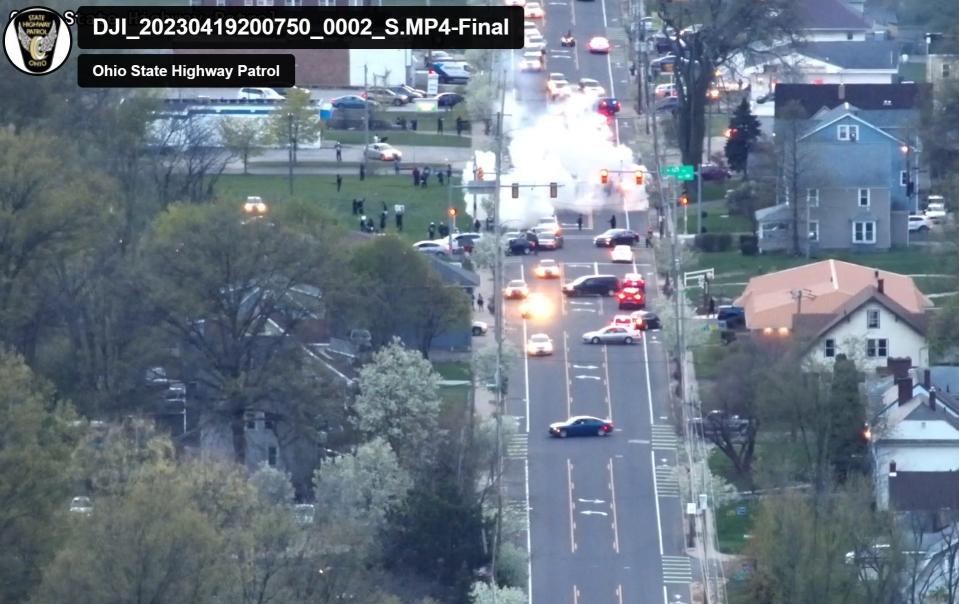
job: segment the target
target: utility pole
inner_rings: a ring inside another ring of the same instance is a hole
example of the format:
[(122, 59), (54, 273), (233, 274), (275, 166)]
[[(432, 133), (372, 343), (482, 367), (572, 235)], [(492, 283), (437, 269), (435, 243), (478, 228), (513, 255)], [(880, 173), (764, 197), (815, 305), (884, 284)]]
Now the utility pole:
[(364, 174), (365, 174), (367, 165), (367, 156), (366, 152), (370, 142), (370, 117), (371, 109), (369, 101), (368, 76), (368, 64), (364, 64), (364, 99), (366, 99), (365, 105), (364, 118), (365, 144), (362, 153), (362, 165)]
[(289, 171), (288, 175), (289, 191), (289, 195), (292, 200), (293, 192), (294, 194), (293, 183), (294, 146), (295, 142), (293, 128), (294, 117), (292, 112), (287, 114), (288, 120), (288, 136), (289, 140), (288, 157), (288, 167)]
[(650, 134), (650, 109), (648, 96), (648, 88), (649, 84), (648, 79), (649, 70), (648, 47), (646, 38), (645, 23), (644, 19), (646, 15), (645, 6), (645, 0), (639, 0), (639, 8), (637, 16), (637, 28), (639, 44), (639, 55), (637, 65), (637, 72), (639, 83), (639, 91), (640, 107), (645, 117), (645, 131), (647, 135)]

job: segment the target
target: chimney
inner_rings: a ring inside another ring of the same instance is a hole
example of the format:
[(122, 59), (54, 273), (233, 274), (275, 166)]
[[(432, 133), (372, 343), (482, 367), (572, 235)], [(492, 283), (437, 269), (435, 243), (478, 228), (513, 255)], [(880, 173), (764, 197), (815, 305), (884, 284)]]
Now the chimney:
[(839, 84), (838, 87), (838, 99), (841, 101), (845, 100), (845, 84)]
[(889, 464), (889, 476), (892, 477), (896, 477), (897, 475), (897, 469), (896, 462), (892, 460)]
[(929, 406), (932, 411), (936, 411), (937, 407), (937, 395), (936, 390), (933, 386), (929, 391), (929, 396), (928, 400), (929, 402)]
[(904, 378), (898, 378), (895, 380), (898, 390), (898, 403), (900, 406), (909, 402), (912, 398), (913, 394), (913, 386), (911, 377), (906, 377)]
[(880, 294), (884, 294), (884, 279), (879, 278), (878, 281), (877, 288), (878, 286), (878, 291)]
[(905, 357), (897, 358), (891, 357), (887, 359), (887, 368), (888, 373), (894, 376), (897, 380), (900, 379), (909, 377), (909, 371), (911, 367), (911, 357)]
[(931, 386), (931, 373), (930, 369), (923, 369), (923, 382), (924, 388), (929, 389)]

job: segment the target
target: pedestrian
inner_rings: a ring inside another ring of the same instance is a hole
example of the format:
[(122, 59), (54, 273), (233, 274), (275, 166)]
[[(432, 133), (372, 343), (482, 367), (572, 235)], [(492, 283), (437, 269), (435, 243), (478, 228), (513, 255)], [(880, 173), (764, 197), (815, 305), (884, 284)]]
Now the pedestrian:
[(364, 181), (365, 179), (365, 164), (361, 163), (359, 167), (359, 175), (360, 181)]
[(394, 164), (394, 169), (395, 175), (399, 175), (400, 173), (400, 159), (399, 157), (395, 157), (393, 162)]
[(486, 231), (488, 232), (492, 232), (493, 230), (493, 220), (492, 216), (487, 216), (486, 219)]
[(380, 230), (385, 232), (387, 220), (388, 214), (387, 210), (384, 209), (381, 214), (380, 221)]
[(491, 298), (487, 303), (487, 308), (489, 312), (491, 315), (495, 315), (495, 311), (493, 299)]
[(615, 229), (617, 224), (616, 217), (615, 215), (612, 215), (609, 221), (610, 227), (611, 229)]
[(479, 219), (478, 218), (474, 220), (473, 225), (473, 231), (477, 233), (479, 233), (481, 228), (481, 223)]
[(428, 180), (431, 173), (431, 169), (429, 166), (425, 166), (422, 171), (421, 180), (421, 187), (425, 189), (428, 185)]
[(716, 302), (715, 298), (711, 296), (709, 299), (708, 308), (708, 316), (714, 316), (716, 313)]
[(456, 119), (456, 130), (457, 136), (462, 136), (463, 126), (463, 118), (458, 116)]
[(476, 301), (477, 306), (477, 310), (482, 310), (484, 306), (484, 301), (483, 297), (481, 293), (478, 293)]
[(579, 214), (577, 218), (577, 226), (579, 231), (583, 230), (582, 229), (583, 223), (583, 218), (582, 214)]
[(491, 133), (491, 120), (488, 118), (484, 118), (484, 135), (488, 137)]
[(395, 226), (397, 230), (397, 231), (402, 232), (402, 214), (398, 212), (395, 215)]
[(443, 134), (443, 118), (441, 117), (437, 119), (437, 133), (439, 134)]
[(527, 238), (533, 251), (535, 255), (538, 255), (539, 243), (538, 237), (534, 231), (528, 231)]
[(414, 187), (420, 187), (420, 181), (421, 175), (420, 171), (418, 167), (414, 167), (412, 172)]
[(444, 185), (444, 174), (441, 170), (437, 172), (437, 177), (439, 185), (442, 186)]
[(660, 214), (658, 218), (659, 237), (662, 238), (664, 237), (665, 221), (664, 216)]
[(452, 167), (451, 163), (448, 163), (446, 169), (446, 176), (448, 180), (451, 180), (452, 176)]
[(360, 198), (358, 201), (358, 213), (366, 215), (365, 214), (365, 198)]
[(436, 230), (436, 226), (434, 222), (431, 222), (428, 227), (428, 239), (432, 240), (435, 238)]
[(337, 192), (340, 192), (342, 185), (342, 177), (339, 173), (336, 176), (336, 186)]
[(383, 213), (388, 212), (388, 207), (385, 201), (382, 201), (382, 211), (385, 212)]
[(645, 238), (645, 247), (647, 248), (651, 248), (652, 246), (652, 238), (651, 234), (648, 233)]
[(338, 140), (335, 145), (335, 149), (336, 159), (337, 162), (342, 162), (342, 146), (341, 144)]
[(362, 232), (366, 230), (366, 217), (365, 215), (361, 215), (359, 222), (360, 230)]
[(358, 203), (356, 198), (353, 198), (352, 203), (352, 215), (356, 216), (358, 213)]
[(446, 223), (441, 223), (438, 227), (439, 235), (441, 238), (445, 238), (449, 236), (449, 228)]

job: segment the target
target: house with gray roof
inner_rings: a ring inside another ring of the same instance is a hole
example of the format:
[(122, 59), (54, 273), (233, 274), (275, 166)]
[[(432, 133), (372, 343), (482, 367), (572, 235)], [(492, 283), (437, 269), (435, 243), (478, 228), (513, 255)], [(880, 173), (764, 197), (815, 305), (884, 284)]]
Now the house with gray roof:
[(805, 0), (798, 4), (800, 31), (805, 40), (819, 42), (850, 41), (864, 40), (872, 28), (862, 15), (839, 0)]

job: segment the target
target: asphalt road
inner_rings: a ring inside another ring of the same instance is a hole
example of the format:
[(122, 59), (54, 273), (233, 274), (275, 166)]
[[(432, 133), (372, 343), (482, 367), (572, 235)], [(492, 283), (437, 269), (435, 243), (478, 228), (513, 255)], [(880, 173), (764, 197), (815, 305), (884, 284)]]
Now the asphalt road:
[[(564, 276), (558, 280), (538, 280), (531, 274), (538, 257), (508, 258), (504, 279), (526, 278), (532, 291), (541, 293), (551, 301), (554, 310), (548, 318), (522, 320), (515, 302), (506, 303), (506, 337), (523, 351), (529, 334), (547, 333), (556, 347), (554, 356), (526, 360), (511, 374), (507, 413), (521, 418), (518, 438), (527, 440), (513, 451), (525, 451), (531, 527), (531, 601), (545, 604), (570, 602), (576, 604), (689, 602), (693, 569), (684, 547), (678, 483), (675, 475), (677, 441), (667, 416), (668, 381), (665, 350), (659, 334), (652, 331), (632, 346), (597, 346), (582, 343), (581, 333), (604, 326), (620, 310), (610, 298), (564, 298), (559, 283), (586, 274), (616, 274), (639, 272), (646, 276), (650, 295), (656, 296), (652, 254), (637, 245), (635, 266), (610, 263), (608, 250), (594, 247), (591, 238), (606, 228), (611, 213), (617, 215), (617, 224), (645, 233), (647, 212), (625, 213), (614, 196), (608, 206), (587, 217), (583, 232), (575, 227), (575, 216), (559, 214), (566, 233), (565, 249), (540, 254), (560, 261)], [(572, 83), (583, 77), (595, 78), (614, 95), (627, 78), (626, 65), (613, 65), (605, 55), (590, 55), (584, 48), (589, 37), (604, 34), (613, 2), (547, 1), (543, 33), (550, 47), (546, 72), (562, 71)], [(572, 415), (592, 415), (611, 418), (616, 426), (610, 437), (550, 439), (547, 425)], [(529, 110), (545, 109), (545, 75), (516, 74), (517, 96)], [(570, 28), (578, 40), (576, 50), (561, 49), (557, 40)]]

